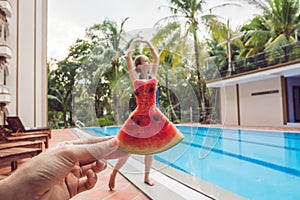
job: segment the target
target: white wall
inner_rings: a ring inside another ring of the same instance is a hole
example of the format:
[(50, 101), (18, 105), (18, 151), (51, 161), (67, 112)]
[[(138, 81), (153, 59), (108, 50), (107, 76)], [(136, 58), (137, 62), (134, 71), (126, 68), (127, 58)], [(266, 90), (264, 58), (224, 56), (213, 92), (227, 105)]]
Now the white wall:
[[(281, 80), (279, 76), (275, 78), (265, 79), (266, 80), (252, 82), (250, 83), (240, 84), (239, 89), (240, 87), (240, 113), (241, 125), (250, 126), (283, 126), (283, 112), (282, 97)], [(278, 93), (266, 94), (253, 96), (250, 94), (258, 92), (272, 91), (273, 90), (278, 90)]]
[(12, 48), (13, 55), (9, 65), (10, 74), (7, 79), (7, 84), (11, 93), (11, 103), (8, 105), (9, 115), (18, 115), (26, 126), (47, 126), (47, 62), (46, 58), (47, 52), (47, 0), (9, 0), (12, 7), (12, 16), (10, 20), (10, 35), (8, 39), (9, 46)]
[(238, 125), (238, 115), (237, 98), (236, 85), (231, 85), (233, 86), (228, 86), (220, 89), (221, 91), (221, 118), (222, 124), (227, 125)]
[[(240, 119), (240, 126), (284, 126), (283, 117), (283, 108), (282, 91), (281, 80), (279, 76), (274, 78), (270, 78), (263, 80), (244, 83), (239, 84), (239, 91), (237, 94), (236, 85), (228, 86), (221, 88), (221, 118), (222, 124), (227, 125), (238, 125), (238, 119)], [(279, 91), (276, 93), (257, 95), (252, 95), (253, 93), (262, 92), (274, 91), (277, 90)], [(238, 107), (238, 100), (239, 102), (239, 110)], [(240, 113), (238, 116), (238, 109)]]

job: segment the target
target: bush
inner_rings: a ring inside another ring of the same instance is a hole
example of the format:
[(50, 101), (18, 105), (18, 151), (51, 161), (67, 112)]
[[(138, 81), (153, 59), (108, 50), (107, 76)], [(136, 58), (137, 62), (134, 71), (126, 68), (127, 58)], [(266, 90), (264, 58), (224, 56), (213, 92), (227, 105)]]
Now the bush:
[(107, 115), (102, 118), (99, 118), (98, 121), (99, 126), (103, 127), (102, 126), (116, 125), (116, 123), (111, 115)]

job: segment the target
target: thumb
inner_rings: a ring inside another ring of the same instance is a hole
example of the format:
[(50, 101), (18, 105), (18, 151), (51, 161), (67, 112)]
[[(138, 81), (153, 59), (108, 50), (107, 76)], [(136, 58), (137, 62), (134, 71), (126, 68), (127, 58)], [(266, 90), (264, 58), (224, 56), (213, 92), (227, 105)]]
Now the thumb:
[(100, 160), (108, 156), (117, 150), (119, 146), (119, 142), (117, 138), (116, 137), (112, 137), (112, 138), (107, 140), (96, 143), (79, 145), (72, 145), (72, 151), (74, 155), (76, 160), (80, 161), (91, 162), (96, 160)]

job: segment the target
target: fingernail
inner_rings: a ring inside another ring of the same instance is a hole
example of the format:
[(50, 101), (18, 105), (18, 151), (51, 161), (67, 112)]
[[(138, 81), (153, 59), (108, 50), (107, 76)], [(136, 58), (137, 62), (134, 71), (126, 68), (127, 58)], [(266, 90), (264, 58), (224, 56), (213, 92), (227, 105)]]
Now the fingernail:
[(118, 142), (116, 138), (115, 137), (110, 140), (109, 141), (109, 147), (111, 148), (115, 148)]
[(96, 173), (93, 174), (93, 179), (97, 181), (98, 178)]
[(107, 167), (107, 161), (103, 160), (102, 161), (104, 166), (103, 169), (106, 169)]

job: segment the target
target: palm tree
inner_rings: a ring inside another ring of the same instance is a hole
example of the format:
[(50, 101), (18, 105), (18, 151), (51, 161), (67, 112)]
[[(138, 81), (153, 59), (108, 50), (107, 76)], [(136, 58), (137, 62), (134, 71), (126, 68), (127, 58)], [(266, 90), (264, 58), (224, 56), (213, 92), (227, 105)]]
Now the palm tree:
[[(176, 19), (174, 20), (184, 19), (186, 27), (183, 41), (185, 41), (190, 34), (192, 36), (195, 59), (195, 63), (197, 71), (198, 87), (199, 94), (201, 107), (202, 111), (202, 122), (206, 122), (207, 118), (207, 114), (205, 95), (205, 82), (203, 77), (201, 73), (201, 65), (204, 66), (204, 61), (200, 59), (201, 55), (200, 54), (200, 45), (198, 37), (200, 23), (205, 23), (211, 19), (217, 17), (209, 12), (206, 14), (203, 7), (206, 2), (203, 0), (170, 0), (171, 5), (169, 7), (173, 14), (173, 15), (165, 18), (161, 20)], [(215, 7), (208, 10), (208, 11), (212, 11)], [(223, 4), (219, 6), (224, 6), (229, 4)]]
[(117, 24), (117, 23), (108, 19), (106, 19), (100, 24), (96, 24), (90, 27), (86, 30), (86, 36), (99, 45), (99, 44), (103, 45), (104, 48), (108, 48), (112, 49), (118, 53), (120, 55), (122, 55), (124, 49), (121, 48), (122, 45), (121, 45), (124, 40), (125, 33), (124, 26), (126, 22), (129, 18), (125, 18), (121, 23), (119, 28)]
[[(242, 31), (243, 30), (247, 31), (246, 37), (247, 39), (245, 44), (248, 50), (243, 55), (249, 56), (255, 54), (264, 50), (266, 51), (273, 50), (279, 47), (295, 42), (297, 37), (298, 31), (300, 28), (300, 9), (299, 0), (251, 0), (250, 2), (255, 4), (258, 8), (262, 10), (262, 15), (257, 16), (248, 24), (242, 27)], [(284, 52), (286, 56), (288, 52)]]
[[(244, 45), (242, 39), (243, 34), (239, 30), (239, 28), (232, 30), (229, 25), (229, 20), (226, 24), (217, 20), (212, 20), (206, 24), (209, 31), (211, 38), (207, 40), (208, 52), (209, 56), (206, 60), (207, 66), (209, 66), (211, 71), (213, 71), (212, 66), (216, 66), (216, 72), (221, 73), (221, 77), (228, 74), (230, 75), (235, 69), (235, 65), (232, 65), (232, 61), (238, 59), (240, 54), (244, 50)], [(206, 74), (211, 76), (213, 74)]]
[(121, 22), (120, 26), (113, 21), (106, 19), (100, 24), (96, 24), (92, 26), (86, 30), (86, 35), (93, 44), (93, 48), (92, 48), (88, 58), (84, 64), (87, 69), (91, 72), (93, 78), (89, 87), (92, 93), (94, 93), (95, 107), (96, 115), (98, 119), (104, 116), (104, 110), (107, 110), (110, 114), (111, 110), (111, 92), (115, 87), (121, 76), (123, 76), (126, 72), (122, 66), (123, 61), (122, 56), (124, 53), (126, 46), (121, 44), (127, 43), (124, 38), (125, 34), (124, 26), (128, 18), (126, 18)]
[[(164, 26), (158, 28), (156, 33), (152, 39), (153, 46), (156, 46), (160, 53), (159, 62), (160, 66), (159, 71), (161, 72), (159, 78), (164, 79), (165, 88), (162, 87), (160, 90), (160, 94), (165, 91), (166, 95), (166, 100), (163, 99), (163, 102), (169, 102), (165, 106), (167, 107), (166, 112), (170, 113), (164, 113), (169, 115), (169, 119), (173, 121), (180, 120), (178, 115), (176, 113), (174, 108), (176, 105), (176, 103), (172, 97), (171, 92), (169, 88), (169, 78), (170, 80), (169, 74), (170, 70), (175, 69), (180, 62), (183, 56), (178, 54), (178, 45), (176, 45), (176, 41), (180, 40), (181, 36), (181, 27), (179, 23), (175, 22), (171, 22)], [(188, 49), (181, 46), (180, 50), (188, 50), (181, 53), (186, 52), (189, 50)], [(161, 101), (164, 95), (161, 95)]]

